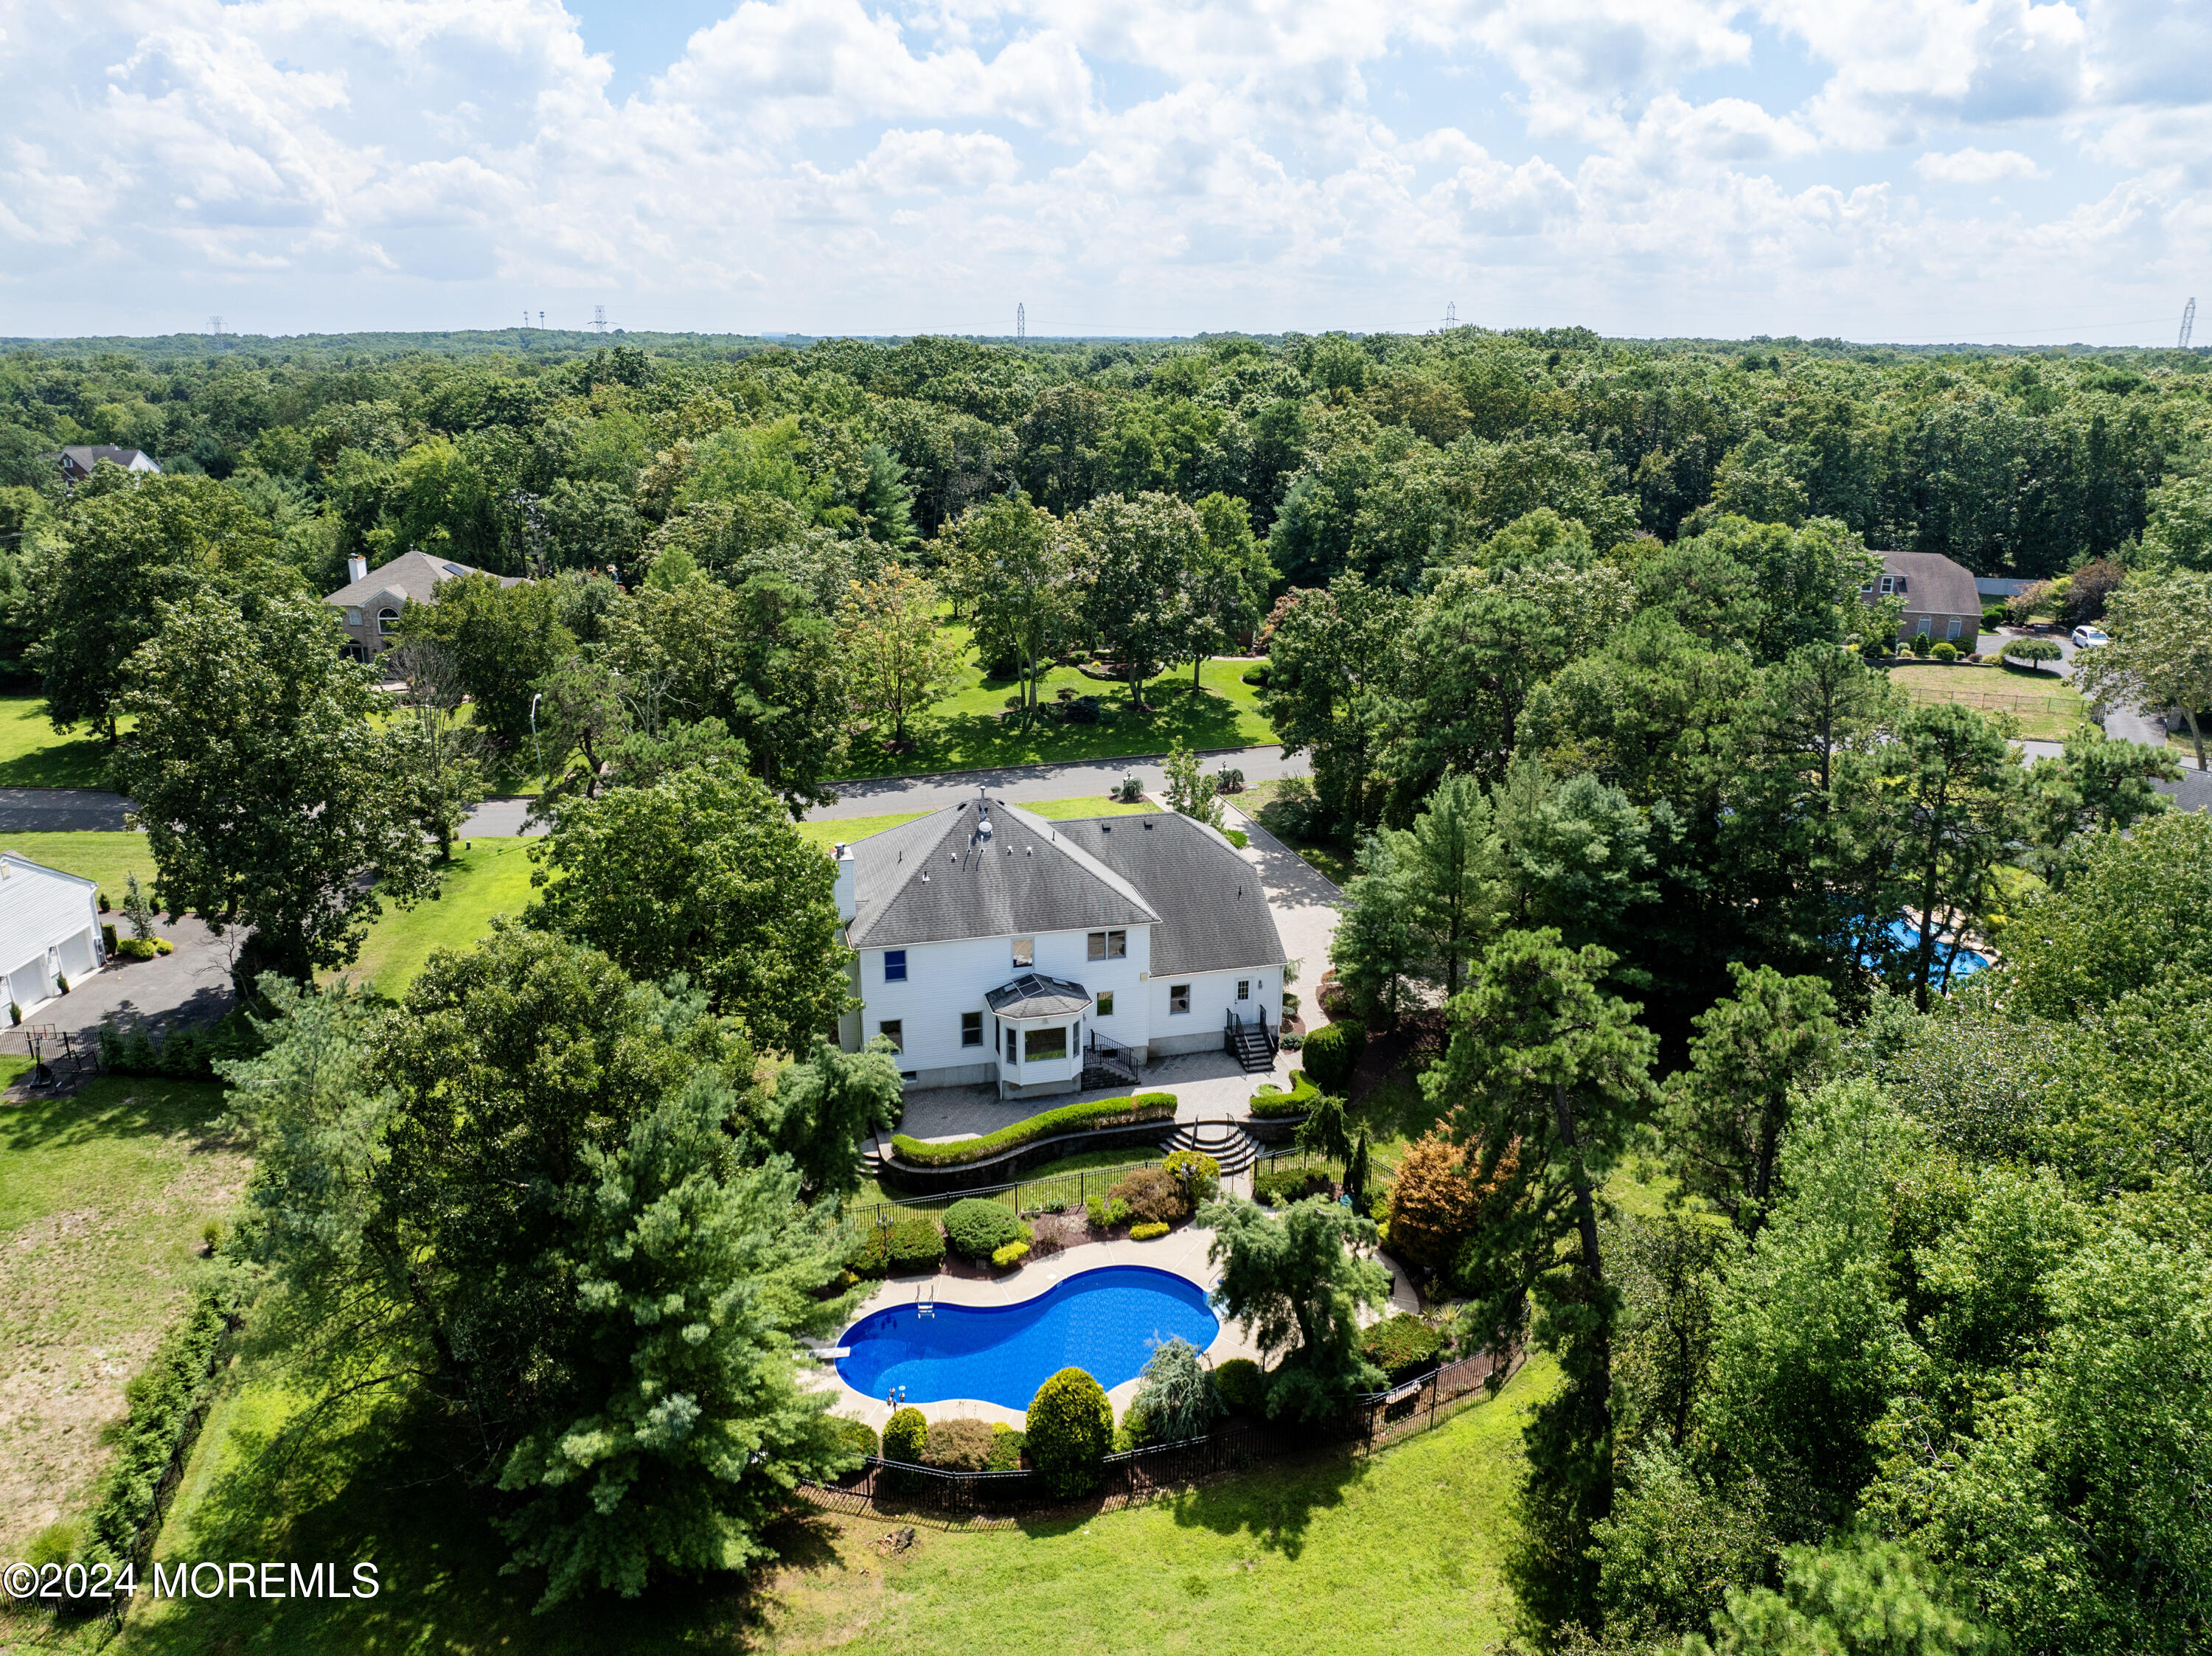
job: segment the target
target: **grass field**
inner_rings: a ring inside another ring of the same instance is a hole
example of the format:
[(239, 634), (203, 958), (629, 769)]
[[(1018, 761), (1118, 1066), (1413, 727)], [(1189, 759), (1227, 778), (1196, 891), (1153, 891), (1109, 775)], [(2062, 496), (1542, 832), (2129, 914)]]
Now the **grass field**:
[(599, 1595), (542, 1617), (530, 1614), (535, 1585), (498, 1572), (505, 1556), (482, 1499), (441, 1469), (431, 1427), (401, 1407), (366, 1408), (296, 1452), (275, 1453), (280, 1431), (303, 1402), (268, 1374), (242, 1372), (212, 1415), (156, 1553), (162, 1559), (241, 1557), (375, 1562), (383, 1591), (368, 1601), (187, 1600), (141, 1606), (125, 1625), (125, 1651), (441, 1652), (650, 1653), (723, 1648), (775, 1652), (844, 1650), (859, 1656), (1113, 1656), (1232, 1648), (1263, 1656), (1382, 1649), (1407, 1653), (1480, 1650), (1505, 1632), (1512, 1604), (1500, 1572), (1522, 1459), (1520, 1427), (1554, 1375), (1539, 1361), (1504, 1390), (1432, 1432), (1365, 1459), (1336, 1455), (1273, 1466), (1133, 1509), (969, 1531), (918, 1525), (918, 1544), (900, 1557), (880, 1559), (868, 1544), (890, 1526), (883, 1518), (801, 1520), (777, 1537), (787, 1562), (753, 1585), (666, 1586), (635, 1602)]
[[(0, 1560), (21, 1557), (21, 1542), (48, 1524), (85, 1510), (106, 1457), (103, 1433), (125, 1416), (125, 1385), (139, 1371), (208, 1265), (200, 1256), (204, 1225), (226, 1217), (245, 1179), (246, 1160), (211, 1131), (221, 1106), (221, 1089), (208, 1085), (122, 1077), (95, 1079), (69, 1097), (0, 1103)], [(5, 1059), (9, 1080), (28, 1060)]]
[(346, 973), (357, 983), (372, 983), (386, 995), (399, 996), (436, 949), (467, 949), (487, 934), (495, 914), (519, 915), (530, 900), (532, 864), (526, 852), (533, 839), (483, 837), (457, 846), (453, 863), (446, 866), (438, 900), (418, 902), (409, 911), (387, 907), (370, 930), (356, 962)]
[(2057, 674), (2005, 664), (1963, 662), (1945, 665), (1922, 663), (1889, 668), (1893, 681), (1915, 701), (1924, 703), (1948, 701), (1990, 712), (2008, 712), (2018, 720), (2018, 736), (2030, 739), (2062, 741), (2069, 731), (2089, 719), (2088, 706), (2069, 682)]
[(156, 869), (143, 834), (122, 831), (57, 831), (0, 834), (0, 849), (12, 851), (30, 860), (95, 881), (115, 907), (122, 904), (127, 872), (137, 871), (143, 889), (150, 898), (155, 881)]
[(1293, 777), (1261, 781), (1249, 786), (1242, 793), (1229, 797), (1227, 803), (1255, 820), (1334, 883), (1341, 888), (1358, 872), (1355, 858), (1342, 847), (1296, 833), (1285, 812), (1276, 808), (1286, 794), (1310, 794), (1310, 779)]
[(83, 726), (68, 736), (56, 732), (47, 718), (43, 697), (0, 697), (0, 786), (78, 787), (106, 787), (106, 771), (110, 749), (104, 738), (88, 733)]
[(893, 755), (873, 737), (855, 739), (847, 773), (862, 777), (1164, 753), (1175, 738), (1196, 749), (1271, 744), (1275, 739), (1272, 726), (1258, 709), (1258, 689), (1241, 682), (1251, 662), (1222, 658), (1206, 663), (1194, 691), (1188, 664), (1146, 683), (1145, 695), (1150, 711), (1138, 713), (1130, 707), (1127, 686), (1095, 679), (1073, 667), (1055, 667), (1042, 682), (1041, 701), (1054, 704), (1061, 688), (1102, 699), (1101, 719), (1097, 724), (1061, 723), (1041, 716), (1026, 733), (1006, 705), (1018, 695), (1013, 681), (988, 680), (972, 659), (971, 636), (966, 626), (946, 623), (963, 661), (960, 685), (908, 729), (912, 749)]

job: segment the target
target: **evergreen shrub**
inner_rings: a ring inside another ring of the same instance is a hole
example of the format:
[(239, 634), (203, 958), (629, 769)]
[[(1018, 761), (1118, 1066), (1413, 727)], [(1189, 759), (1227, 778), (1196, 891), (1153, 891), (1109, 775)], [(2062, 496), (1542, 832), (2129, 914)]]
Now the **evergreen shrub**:
[(1071, 1367), (1060, 1370), (1043, 1382), (1028, 1408), (1024, 1437), (1026, 1454), (1056, 1495), (1073, 1497), (1086, 1494), (1097, 1485), (1100, 1463), (1113, 1444), (1115, 1422), (1113, 1410), (1103, 1386), (1083, 1369)]

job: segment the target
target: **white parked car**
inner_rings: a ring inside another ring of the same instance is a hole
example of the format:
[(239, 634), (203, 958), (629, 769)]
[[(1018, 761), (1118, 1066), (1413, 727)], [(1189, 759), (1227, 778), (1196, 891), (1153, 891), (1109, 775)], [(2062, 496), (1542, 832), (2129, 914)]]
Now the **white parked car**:
[(2085, 624), (2074, 629), (2070, 639), (2075, 649), (2084, 649), (2101, 646), (2109, 642), (2109, 635), (2098, 627)]

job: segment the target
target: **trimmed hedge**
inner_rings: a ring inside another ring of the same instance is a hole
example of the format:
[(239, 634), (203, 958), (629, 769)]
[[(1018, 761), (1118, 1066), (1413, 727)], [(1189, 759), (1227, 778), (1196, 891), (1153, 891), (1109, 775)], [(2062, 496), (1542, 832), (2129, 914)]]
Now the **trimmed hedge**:
[(1438, 1331), (1412, 1313), (1400, 1313), (1382, 1319), (1362, 1332), (1358, 1342), (1360, 1353), (1382, 1369), (1393, 1385), (1430, 1369), (1442, 1349), (1443, 1340)]
[(1355, 1019), (1342, 1019), (1309, 1032), (1302, 1051), (1304, 1071), (1322, 1092), (1340, 1095), (1346, 1092), (1367, 1043), (1368, 1034), (1364, 1024)]
[(141, 1561), (158, 1527), (161, 1487), (173, 1463), (179, 1463), (196, 1435), (213, 1390), (216, 1358), (228, 1321), (228, 1301), (219, 1287), (202, 1292), (179, 1325), (165, 1340), (149, 1364), (125, 1389), (130, 1408), (115, 1455), (87, 1525), (88, 1542), (81, 1562), (117, 1568)]
[(934, 1216), (926, 1212), (903, 1209), (894, 1210), (893, 1223), (888, 1228), (869, 1223), (846, 1261), (847, 1269), (856, 1277), (872, 1277), (938, 1269), (945, 1257), (945, 1240)]
[(975, 1263), (990, 1259), (997, 1251), (1016, 1242), (1027, 1242), (1030, 1233), (1012, 1209), (1002, 1203), (980, 1198), (968, 1198), (954, 1203), (943, 1216), (944, 1232), (953, 1251)]
[(929, 1143), (900, 1134), (892, 1138), (893, 1152), (897, 1158), (919, 1166), (947, 1167), (978, 1161), (1042, 1137), (1171, 1119), (1177, 1107), (1172, 1094), (1148, 1093), (1067, 1106), (1017, 1122), (988, 1135), (944, 1143)]
[(1130, 1240), (1139, 1241), (1152, 1240), (1167, 1234), (1171, 1227), (1166, 1222), (1153, 1221), (1137, 1223), (1130, 1228)]
[(1056, 1495), (1065, 1497), (1082, 1496), (1096, 1486), (1103, 1458), (1109, 1452), (1115, 1435), (1113, 1407), (1097, 1380), (1079, 1368), (1069, 1367), (1052, 1375), (1040, 1387), (1027, 1410), (1024, 1436), (1027, 1456)]
[(997, 1471), (1019, 1470), (1024, 1443), (1024, 1435), (1002, 1423), (994, 1423), (992, 1427), (992, 1448), (985, 1470)]
[(1264, 1414), (1267, 1387), (1263, 1373), (1255, 1361), (1244, 1358), (1232, 1358), (1216, 1366), (1212, 1372), (1214, 1386), (1225, 1406), (1235, 1414), (1257, 1416)]
[(1011, 1242), (995, 1249), (991, 1255), (991, 1262), (995, 1269), (1006, 1270), (1017, 1266), (1030, 1254), (1031, 1244), (1029, 1240), (1022, 1240)]
[(1254, 1094), (1249, 1101), (1250, 1113), (1256, 1118), (1267, 1119), (1303, 1115), (1310, 1111), (1315, 1100), (1321, 1096), (1320, 1090), (1302, 1069), (1291, 1074), (1292, 1089), (1287, 1094), (1272, 1087)]
[(1127, 1222), (1129, 1217), (1129, 1206), (1126, 1199), (1093, 1195), (1086, 1199), (1086, 1216), (1091, 1226), (1100, 1230), (1109, 1230)]

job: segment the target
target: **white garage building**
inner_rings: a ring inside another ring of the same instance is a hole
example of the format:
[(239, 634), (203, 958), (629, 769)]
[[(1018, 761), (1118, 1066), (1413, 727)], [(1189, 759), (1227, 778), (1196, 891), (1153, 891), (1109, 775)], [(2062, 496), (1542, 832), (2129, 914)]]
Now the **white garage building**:
[(24, 1012), (59, 993), (59, 980), (65, 976), (72, 985), (105, 964), (95, 882), (30, 862), (15, 852), (0, 852), (0, 970), (5, 973), (8, 997)]

